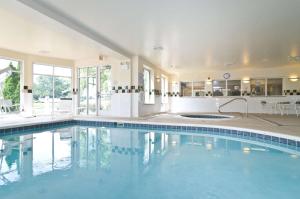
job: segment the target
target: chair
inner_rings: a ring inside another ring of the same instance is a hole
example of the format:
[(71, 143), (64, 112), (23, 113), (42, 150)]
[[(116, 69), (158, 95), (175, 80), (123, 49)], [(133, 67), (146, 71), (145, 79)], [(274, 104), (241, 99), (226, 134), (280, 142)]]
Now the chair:
[(278, 104), (273, 102), (268, 102), (264, 100), (262, 100), (261, 103), (262, 107), (264, 111), (264, 113), (270, 113), (270, 108), (271, 110), (271, 114), (277, 114), (277, 108), (276, 104)]
[(282, 116), (283, 115), (286, 113), (286, 115), (288, 115), (288, 111), (290, 107), (291, 109), (290, 105), (291, 107), (291, 102), (287, 101), (283, 101), (285, 102), (279, 102), (277, 103), (277, 107), (279, 110)]
[(0, 99), (0, 114), (3, 110), (4, 111), (3, 103), (3, 99)]
[(296, 101), (295, 104), (295, 109), (297, 117), (299, 117), (300, 107), (300, 101)]
[(19, 108), (19, 104), (14, 104), (13, 105), (12, 100), (1, 100), (0, 104), (1, 106), (1, 112), (2, 110), (6, 113), (13, 112)]
[(56, 111), (59, 113), (72, 113), (72, 98), (60, 98), (60, 99), (57, 104)]

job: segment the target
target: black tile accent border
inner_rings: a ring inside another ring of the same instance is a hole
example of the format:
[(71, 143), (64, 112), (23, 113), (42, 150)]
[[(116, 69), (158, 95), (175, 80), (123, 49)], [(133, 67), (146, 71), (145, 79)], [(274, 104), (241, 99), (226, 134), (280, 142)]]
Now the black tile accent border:
[(284, 90), (284, 95), (300, 95), (300, 90)]

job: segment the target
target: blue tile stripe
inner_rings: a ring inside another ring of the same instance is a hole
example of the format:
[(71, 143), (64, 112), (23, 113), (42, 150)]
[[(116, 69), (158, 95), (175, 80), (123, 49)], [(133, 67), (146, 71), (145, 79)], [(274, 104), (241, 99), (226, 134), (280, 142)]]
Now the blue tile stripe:
[(4, 135), (4, 136), (8, 135), (12, 135), (21, 133), (23, 134), (41, 131), (57, 129), (57, 128), (68, 127), (66, 126), (76, 125), (76, 121), (74, 120), (69, 120), (67, 121), (63, 121), (47, 123), (39, 124), (28, 125), (19, 127), (5, 128), (0, 129), (0, 136)]
[(48, 130), (53, 130), (57, 128), (68, 127), (75, 125), (85, 126), (92, 127), (103, 127), (116, 128), (137, 129), (150, 130), (169, 131), (178, 132), (201, 133), (215, 135), (231, 137), (235, 137), (244, 139), (258, 141), (273, 144), (278, 144), (282, 146), (290, 147), (300, 149), (300, 141), (268, 135), (262, 134), (257, 133), (249, 131), (243, 131), (227, 129), (208, 127), (179, 126), (178, 125), (150, 124), (136, 123), (97, 121), (75, 120), (67, 120), (69, 121), (64, 121), (33, 125), (28, 126), (8, 128), (4, 129), (0, 129), (0, 135), (9, 135), (21, 133), (29, 133)]

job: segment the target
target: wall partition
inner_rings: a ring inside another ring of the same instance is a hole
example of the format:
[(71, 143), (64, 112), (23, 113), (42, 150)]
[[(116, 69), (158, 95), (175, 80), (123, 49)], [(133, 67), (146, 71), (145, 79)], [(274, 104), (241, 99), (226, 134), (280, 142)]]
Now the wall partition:
[(33, 114), (36, 115), (66, 114), (72, 114), (72, 68), (54, 66), (38, 64), (33, 64)]

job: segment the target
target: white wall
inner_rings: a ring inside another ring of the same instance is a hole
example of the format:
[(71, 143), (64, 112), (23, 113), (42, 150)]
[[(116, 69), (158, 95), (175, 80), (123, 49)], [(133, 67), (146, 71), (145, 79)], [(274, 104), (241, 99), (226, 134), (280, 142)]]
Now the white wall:
[[(155, 96), (155, 100), (154, 104), (145, 104), (144, 101), (143, 93), (140, 93), (139, 99), (138, 102), (138, 108), (139, 112), (138, 116), (144, 116), (153, 114), (163, 112), (169, 111), (169, 107), (168, 104), (162, 104), (161, 96)], [(138, 57), (138, 77), (142, 75), (143, 74), (144, 66), (150, 67), (152, 71), (154, 76), (154, 89), (161, 90), (161, 82), (157, 79), (162, 77), (160, 76), (163, 75), (167, 78), (169, 83), (171, 82), (171, 75), (164, 71), (158, 68), (153, 64), (149, 62), (141, 57)], [(139, 85), (143, 84), (143, 83), (138, 81)], [(137, 80), (141, 81), (141, 78)]]
[[(171, 99), (171, 113), (197, 113), (202, 112), (217, 113), (219, 105), (221, 105), (230, 100), (234, 97), (178, 97)], [(284, 97), (245, 97), (248, 102), (248, 109), (249, 113), (272, 113), (271, 103), (282, 102), (287, 101), (291, 102), (300, 101), (300, 96), (288, 96)], [(246, 108), (245, 107), (245, 101), (235, 101), (229, 104), (220, 109), (224, 112), (245, 112)], [(261, 101), (267, 101), (268, 105), (264, 107), (261, 103)], [(288, 111), (292, 114), (296, 114), (292, 106), (291, 107), (291, 111)]]

